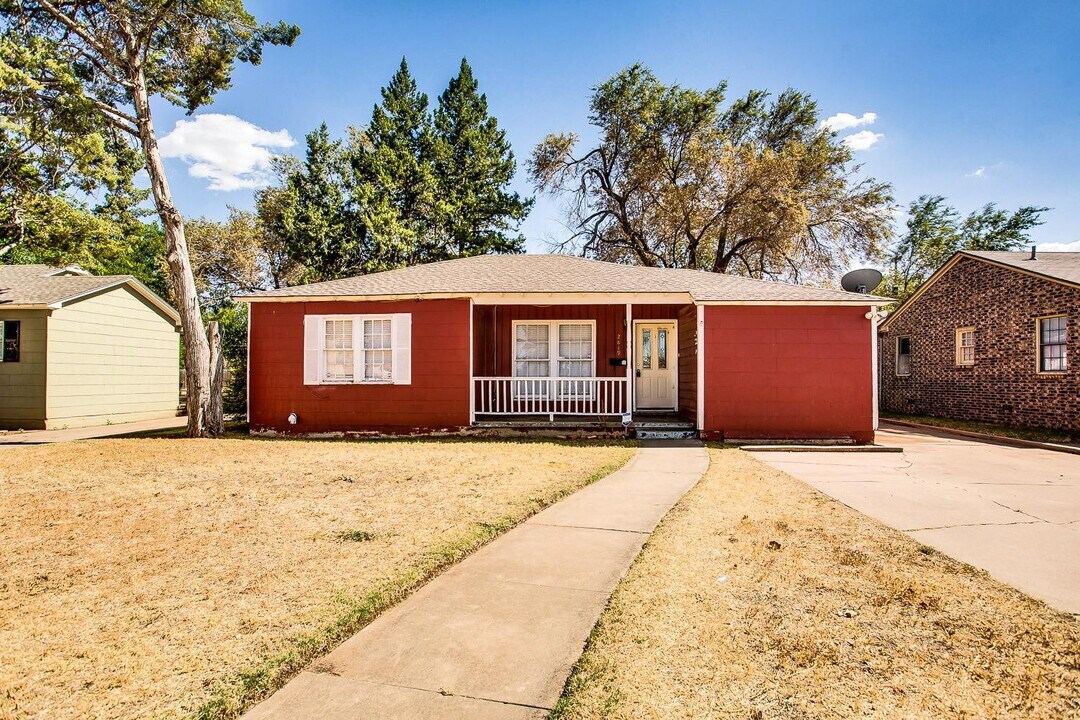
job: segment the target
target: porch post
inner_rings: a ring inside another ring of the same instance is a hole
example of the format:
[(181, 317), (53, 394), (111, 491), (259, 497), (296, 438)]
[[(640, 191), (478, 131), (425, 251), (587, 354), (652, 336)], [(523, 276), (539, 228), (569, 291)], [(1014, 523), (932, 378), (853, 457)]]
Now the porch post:
[(633, 337), (634, 333), (632, 313), (632, 304), (627, 302), (625, 323), (626, 359), (627, 363), (626, 368), (627, 390), (626, 389), (627, 405), (626, 412), (632, 414), (634, 409), (634, 384), (632, 350), (634, 339)]
[(872, 429), (876, 432), (879, 428), (879, 345), (878, 322), (879, 318), (877, 306), (871, 306), (867, 316), (870, 320), (871, 338), (871, 356), (872, 396)]
[(470, 296), (469, 303), (469, 345), (468, 349), (469, 355), (469, 422), (470, 426), (475, 425), (475, 396), (474, 359), (475, 351), (473, 322), (474, 318), (474, 305), (473, 300)]

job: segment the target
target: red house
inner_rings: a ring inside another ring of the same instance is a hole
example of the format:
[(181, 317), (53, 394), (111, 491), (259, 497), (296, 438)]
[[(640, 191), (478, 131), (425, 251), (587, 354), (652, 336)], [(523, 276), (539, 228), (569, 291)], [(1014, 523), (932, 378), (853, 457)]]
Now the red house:
[(631, 421), (639, 429), (659, 420), (697, 432), (704, 438), (846, 438), (872, 443), (876, 422), (876, 322), (872, 310), (890, 301), (863, 294), (763, 281), (699, 271), (628, 266), (558, 255), (490, 255), (447, 261), (351, 278), (261, 292), (239, 298), (249, 304), (249, 420), (253, 432), (338, 433), (368, 432), (411, 433), (499, 426), (609, 426)]

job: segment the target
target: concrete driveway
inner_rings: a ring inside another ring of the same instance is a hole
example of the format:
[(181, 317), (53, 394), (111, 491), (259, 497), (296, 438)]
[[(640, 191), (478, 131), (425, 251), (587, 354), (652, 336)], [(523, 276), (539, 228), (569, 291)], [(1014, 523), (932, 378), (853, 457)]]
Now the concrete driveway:
[(878, 519), (959, 560), (984, 568), (993, 576), (1061, 610), (1080, 614), (1080, 455), (982, 442), (943, 433), (883, 425), (877, 442), (904, 447), (904, 453), (756, 452), (755, 457), (808, 483), (845, 504)]

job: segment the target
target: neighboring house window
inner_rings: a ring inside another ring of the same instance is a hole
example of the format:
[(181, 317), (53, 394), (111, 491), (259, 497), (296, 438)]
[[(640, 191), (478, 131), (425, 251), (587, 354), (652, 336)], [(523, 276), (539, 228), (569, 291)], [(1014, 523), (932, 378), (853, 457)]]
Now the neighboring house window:
[(411, 384), (411, 314), (394, 314), (390, 315), (347, 315), (305, 316), (305, 355), (304, 384)]
[(2, 346), (2, 362), (19, 362), (20, 356), (20, 343), (21, 321), (15, 320), (6, 320), (0, 323), (0, 339)]
[[(513, 376), (521, 378), (568, 378), (591, 377), (595, 374), (594, 357), (595, 327), (593, 323), (548, 321), (544, 322), (514, 322), (514, 351)], [(549, 383), (522, 381), (515, 384), (515, 395), (546, 396), (549, 392)], [(557, 391), (560, 396), (586, 394), (591, 393), (591, 383), (579, 382), (559, 382)]]
[(1039, 318), (1038, 323), (1039, 355), (1039, 372), (1063, 372), (1068, 369), (1067, 346), (1067, 317), (1063, 316)]
[(911, 369), (911, 345), (909, 337), (898, 337), (896, 341), (896, 358), (895, 373), (899, 376), (905, 376), (910, 375)]
[(955, 361), (957, 365), (966, 366), (974, 365), (975, 359), (975, 328), (971, 327), (957, 328), (955, 336)]

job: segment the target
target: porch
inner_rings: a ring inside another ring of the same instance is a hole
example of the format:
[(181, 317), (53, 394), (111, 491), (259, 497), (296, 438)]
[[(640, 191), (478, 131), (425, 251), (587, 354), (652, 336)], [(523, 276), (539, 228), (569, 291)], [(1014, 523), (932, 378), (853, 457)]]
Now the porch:
[(597, 304), (569, 301), (562, 304), (474, 304), (472, 311), (472, 348), (470, 389), (471, 425), (490, 428), (585, 428), (614, 429), (667, 420), (683, 429), (697, 427), (698, 364), (698, 308), (692, 304)]

